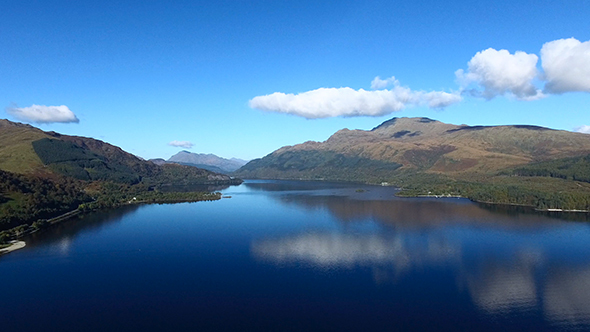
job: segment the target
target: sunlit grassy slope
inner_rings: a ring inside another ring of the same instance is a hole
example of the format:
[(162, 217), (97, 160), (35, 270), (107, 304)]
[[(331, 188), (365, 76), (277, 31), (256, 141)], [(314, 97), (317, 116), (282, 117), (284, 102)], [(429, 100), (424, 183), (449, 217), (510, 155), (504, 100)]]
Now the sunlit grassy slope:
[(43, 164), (33, 149), (32, 142), (49, 136), (43, 132), (33, 127), (21, 124), (17, 125), (11, 124), (6, 120), (0, 119), (0, 169), (11, 172), (23, 174), (30, 173), (43, 168)]

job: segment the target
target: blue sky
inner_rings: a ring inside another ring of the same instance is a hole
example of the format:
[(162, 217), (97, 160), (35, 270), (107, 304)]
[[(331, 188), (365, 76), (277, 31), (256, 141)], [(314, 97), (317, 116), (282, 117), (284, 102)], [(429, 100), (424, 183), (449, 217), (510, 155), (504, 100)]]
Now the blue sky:
[[(394, 116), (423, 116), (449, 123), (476, 125), (532, 124), (573, 131), (590, 124), (590, 1), (302, 1), (45, 1), (0, 1), (0, 95), (1, 117), (32, 124), (46, 130), (101, 139), (144, 158), (168, 157), (185, 148), (169, 146), (174, 141), (193, 143), (190, 151), (247, 159), (262, 157), (278, 148), (310, 140), (323, 141), (340, 128), (369, 129)], [(563, 49), (569, 52), (563, 62)]]

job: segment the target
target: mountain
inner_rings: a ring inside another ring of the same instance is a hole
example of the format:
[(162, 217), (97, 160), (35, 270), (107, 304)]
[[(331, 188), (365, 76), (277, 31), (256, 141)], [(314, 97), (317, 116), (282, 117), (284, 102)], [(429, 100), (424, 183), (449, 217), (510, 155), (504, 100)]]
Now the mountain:
[(218, 174), (209, 171), (176, 165), (157, 165), (126, 152), (118, 147), (102, 141), (86, 137), (64, 135), (54, 132), (45, 132), (32, 126), (13, 122), (6, 120), (0, 120), (0, 170), (22, 174), (30, 174), (50, 176), (56, 174), (81, 180), (107, 180), (121, 183), (134, 184), (142, 182), (156, 182), (162, 179), (170, 180), (170, 173), (177, 173), (180, 183), (210, 183), (232, 180), (226, 175)]
[[(575, 180), (576, 173), (579, 179), (583, 178), (584, 158), (590, 154), (590, 135), (527, 125), (497, 126), (472, 126), (447, 124), (427, 118), (393, 118), (368, 131), (342, 129), (323, 142), (311, 142), (281, 148), (260, 159), (253, 160), (233, 174), (245, 178), (265, 178), (352, 181), (375, 183), (385, 182), (405, 188), (407, 193), (418, 194), (460, 194), (478, 200), (544, 206), (539, 197), (529, 198), (536, 192), (546, 192), (548, 196), (554, 188), (571, 190), (570, 194), (581, 200), (588, 196), (590, 207), (590, 188), (588, 182)], [(515, 198), (507, 194), (501, 199), (486, 196), (494, 185), (501, 192), (511, 188), (520, 193), (526, 191), (526, 198)], [(557, 170), (571, 164), (579, 165), (568, 170), (570, 177), (552, 176)], [(536, 176), (524, 176), (531, 173)], [(541, 177), (534, 174), (546, 174)]]
[(247, 163), (247, 161), (235, 158), (227, 159), (219, 157), (213, 154), (199, 154), (186, 151), (182, 151), (169, 158), (167, 162), (197, 167), (220, 173), (230, 173), (235, 171)]
[(207, 194), (176, 193), (165, 193), (176, 186), (200, 186), (202, 192), (205, 186), (238, 184), (242, 181), (225, 175), (198, 168), (174, 164), (157, 165), (126, 152), (120, 148), (110, 144), (93, 138), (63, 135), (55, 132), (46, 132), (32, 126), (0, 119), (0, 230), (24, 223), (29, 223), (42, 218), (50, 218), (91, 202), (93, 207), (111, 207), (137, 198), (147, 201), (162, 201), (211, 199)]
[(147, 160), (157, 165), (161, 165), (160, 166), (166, 163), (166, 160), (162, 158), (153, 158), (155, 159), (151, 159)]

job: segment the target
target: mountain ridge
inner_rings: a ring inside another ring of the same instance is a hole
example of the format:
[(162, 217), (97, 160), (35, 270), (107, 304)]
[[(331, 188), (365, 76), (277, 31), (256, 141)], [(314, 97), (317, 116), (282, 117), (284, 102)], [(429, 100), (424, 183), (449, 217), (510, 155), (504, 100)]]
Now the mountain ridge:
[[(427, 118), (393, 118), (368, 131), (343, 129), (336, 132), (323, 142), (310, 141), (292, 146), (282, 147), (263, 158), (267, 158), (288, 152), (303, 151), (331, 151), (347, 156), (357, 156), (369, 159), (402, 164), (401, 169), (416, 169), (431, 172), (463, 172), (467, 171), (484, 172), (496, 170), (511, 166), (523, 165), (530, 162), (578, 156), (590, 153), (590, 137), (580, 133), (576, 133), (535, 126), (521, 125), (499, 126), (471, 126), (447, 124)], [(252, 164), (247, 164), (235, 173), (239, 175), (252, 168)]]

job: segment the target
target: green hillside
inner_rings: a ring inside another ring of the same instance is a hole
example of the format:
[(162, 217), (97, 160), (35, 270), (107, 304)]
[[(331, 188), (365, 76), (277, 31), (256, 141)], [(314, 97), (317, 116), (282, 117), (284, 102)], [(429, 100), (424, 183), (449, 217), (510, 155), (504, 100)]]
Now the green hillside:
[(319, 180), (345, 180), (358, 182), (374, 182), (387, 176), (403, 165), (396, 163), (370, 159), (357, 156), (350, 156), (332, 151), (315, 151), (290, 151), (272, 154), (264, 158), (255, 160), (242, 167), (239, 174), (244, 177), (257, 178), (294, 179)]
[(32, 142), (33, 148), (43, 163), (53, 171), (67, 177), (72, 177), (79, 180), (83, 180), (94, 181), (98, 180), (122, 183), (135, 184), (141, 182), (141, 176), (128, 166), (116, 161), (108, 162), (105, 157), (83, 148), (71, 142), (55, 139), (43, 138), (43, 139)]
[(519, 176), (538, 177), (548, 177), (585, 182), (590, 183), (590, 155), (585, 156), (566, 158), (529, 164), (518, 168), (509, 173)]

